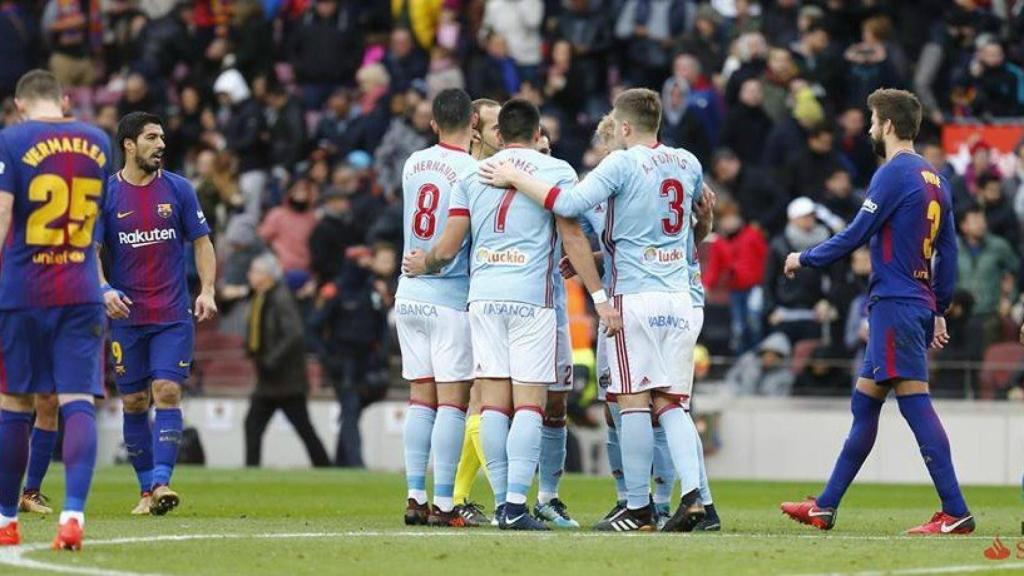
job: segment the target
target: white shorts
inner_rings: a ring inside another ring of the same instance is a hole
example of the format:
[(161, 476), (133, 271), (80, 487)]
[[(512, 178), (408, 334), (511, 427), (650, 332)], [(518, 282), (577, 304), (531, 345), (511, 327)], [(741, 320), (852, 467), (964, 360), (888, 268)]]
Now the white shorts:
[(598, 386), (597, 393), (597, 397), (598, 401), (607, 401), (606, 395), (610, 384), (610, 370), (607, 355), (610, 339), (606, 337), (600, 328), (597, 333), (596, 350), (596, 360), (597, 382)]
[(556, 355), (557, 373), (558, 381), (549, 387), (549, 391), (554, 392), (569, 392), (573, 390), (574, 384), (573, 361), (573, 354), (569, 324), (566, 323), (556, 328)]
[(557, 334), (555, 310), (525, 303), (501, 301), (477, 301), (470, 303), (469, 314), (473, 346), (474, 374), (476, 378), (502, 379), (507, 378), (523, 383), (552, 385), (559, 381), (556, 363)]
[(394, 311), (402, 359), (402, 377), (413, 383), (434, 381), (444, 383), (470, 381), (473, 375), (471, 335), (468, 313), (444, 306), (397, 298)]
[(681, 397), (680, 402), (685, 410), (689, 410), (689, 403), (693, 393), (693, 389), (695, 374), (695, 367), (694, 356), (696, 345), (696, 341), (701, 332), (704, 320), (704, 307), (694, 307), (692, 319), (691, 323), (694, 327), (695, 334), (693, 344), (687, 347), (682, 359), (683, 361), (684, 379), (681, 387), (675, 387), (669, 392), (672, 394), (677, 394)]
[(693, 318), (693, 309), (689, 293), (650, 292), (615, 296), (614, 303), (623, 317), (623, 329), (611, 342), (607, 352), (611, 381), (608, 392), (614, 394), (636, 394), (656, 389), (688, 399), (692, 388), (692, 375), (688, 378), (684, 366), (689, 365), (692, 373), (693, 351), (698, 334)]

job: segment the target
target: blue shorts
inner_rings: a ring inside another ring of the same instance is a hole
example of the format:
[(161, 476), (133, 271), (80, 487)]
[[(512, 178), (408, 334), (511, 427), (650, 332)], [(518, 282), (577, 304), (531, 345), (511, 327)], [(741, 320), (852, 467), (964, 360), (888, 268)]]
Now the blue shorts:
[(177, 322), (179, 323), (129, 326), (117, 326), (112, 329), (111, 353), (114, 360), (115, 381), (120, 394), (132, 394), (148, 389), (150, 382), (155, 379), (168, 380), (182, 384), (189, 375), (192, 357), (195, 331), (193, 322)]
[(104, 341), (107, 320), (104, 307), (101, 303), (70, 306), (6, 310), (0, 311), (0, 393), (17, 395), (28, 394), (87, 394), (103, 397)]
[(881, 383), (894, 379), (928, 381), (927, 353), (934, 334), (934, 313), (924, 306), (904, 302), (880, 300), (871, 305), (869, 311), (869, 336), (860, 377)]

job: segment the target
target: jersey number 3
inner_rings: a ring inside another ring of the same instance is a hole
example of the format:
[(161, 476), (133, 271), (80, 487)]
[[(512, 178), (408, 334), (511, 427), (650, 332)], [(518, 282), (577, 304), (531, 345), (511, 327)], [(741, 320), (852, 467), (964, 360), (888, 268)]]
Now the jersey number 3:
[(421, 186), (417, 193), (416, 210), (413, 216), (413, 232), (416, 237), (423, 240), (428, 240), (432, 238), (436, 230), (436, 213), (438, 206), (440, 193), (438, 187), (433, 184), (428, 183)]
[[(93, 178), (73, 178), (70, 185), (63, 177), (53, 174), (41, 174), (32, 179), (29, 185), (28, 194), (30, 202), (46, 202), (30, 214), (27, 221), (25, 241), (27, 245), (40, 246), (59, 246), (67, 243), (76, 248), (86, 248), (93, 242), (92, 235), (98, 211), (97, 198), (102, 194), (102, 180)], [(69, 218), (65, 227), (50, 227), (53, 223), (65, 215)]]
[(669, 198), (668, 204), (670, 216), (662, 219), (662, 227), (665, 234), (671, 236), (676, 236), (682, 231), (685, 221), (685, 209), (684, 205), (685, 197), (685, 192), (682, 183), (675, 179), (668, 179), (663, 181), (661, 185), (660, 196)]
[(923, 242), (923, 256), (926, 261), (932, 259), (934, 242), (940, 227), (941, 215), (941, 207), (939, 202), (933, 200), (928, 203), (926, 217), (930, 224), (930, 229), (929, 233), (925, 238)]

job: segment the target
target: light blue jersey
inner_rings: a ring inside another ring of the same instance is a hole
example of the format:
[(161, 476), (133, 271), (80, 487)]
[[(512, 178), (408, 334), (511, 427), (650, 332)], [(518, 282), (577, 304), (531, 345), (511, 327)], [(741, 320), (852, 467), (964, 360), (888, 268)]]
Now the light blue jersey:
[(689, 267), (690, 277), (690, 294), (693, 307), (703, 308), (705, 304), (705, 291), (702, 283), (700, 262), (694, 236), (691, 230), (687, 250), (687, 262)]
[(701, 166), (695, 156), (685, 150), (659, 145), (653, 147), (637, 145), (627, 150), (611, 152), (579, 185), (569, 188), (553, 187), (544, 204), (558, 215), (575, 217), (604, 200), (608, 200), (606, 225), (603, 236), (606, 270), (610, 270), (609, 288), (614, 295), (649, 292), (680, 292), (691, 290), (688, 250), (692, 233), (690, 223), (694, 205), (703, 185)]
[[(481, 183), (474, 174), (462, 180), (453, 194), (450, 206), (451, 214), (469, 216), (473, 247), (470, 262), (471, 277), (468, 301), (473, 302), (482, 300), (519, 302), (550, 308), (554, 306), (557, 264), (562, 252), (553, 215), (513, 190), (490, 187)], [(575, 171), (565, 162), (524, 147), (512, 145), (495, 155), (493, 161), (508, 161), (524, 172), (561, 186), (573, 186), (577, 181)]]
[[(428, 252), (440, 236), (447, 222), (452, 193), (460, 181), (476, 173), (478, 163), (464, 150), (442, 144), (413, 153), (406, 162), (403, 170), (404, 242), (404, 254), (416, 249)], [(404, 299), (444, 306), (459, 310), (466, 310), (469, 287), (469, 242), (467, 238), (455, 259), (436, 274), (415, 277), (401, 276), (395, 297)]]

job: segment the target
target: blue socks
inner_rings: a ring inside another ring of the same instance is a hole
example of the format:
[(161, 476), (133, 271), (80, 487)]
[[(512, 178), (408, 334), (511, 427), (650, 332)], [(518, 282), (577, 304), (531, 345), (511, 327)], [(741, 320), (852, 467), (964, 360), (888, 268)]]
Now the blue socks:
[(933, 407), (929, 394), (914, 394), (897, 398), (901, 413), (910, 426), (918, 443), (921, 453), (942, 503), (943, 512), (957, 518), (968, 516), (968, 509), (959, 487), (951, 457), (949, 441), (941, 422)]
[(24, 490), (38, 492), (48, 469), (55, 447), (58, 435), (57, 431), (52, 431), (34, 427), (31, 432), (29, 460)]
[(425, 479), (436, 412), (433, 408), (419, 404), (411, 404), (407, 409), (403, 436), (408, 498), (413, 499), (419, 504), (423, 504), (427, 502)]
[(511, 505), (524, 505), (541, 455), (541, 443), (543, 422), (542, 409), (537, 406), (522, 406), (517, 408), (507, 437), (508, 481), (506, 502)]
[(509, 466), (507, 448), (510, 420), (509, 416), (502, 412), (486, 406), (482, 409), (480, 428), (481, 441), (486, 461), (487, 476), (490, 483), (495, 500), (495, 508), (505, 503), (508, 486), (508, 476)]
[[(855, 389), (851, 401), (851, 410), (853, 414), (853, 422), (851, 429), (825, 489), (816, 499), (817, 505), (822, 508), (837, 508), (844, 494), (872, 449), (877, 434), (879, 417), (883, 402), (863, 393)], [(900, 404), (902, 410), (903, 403), (901, 399)], [(948, 456), (948, 442), (946, 452)]]
[(607, 403), (614, 425), (606, 428), (606, 449), (609, 466), (616, 485), (617, 502), (624, 502), (627, 498), (625, 479), (623, 471), (622, 455), (619, 440), (619, 426), (621, 426), (621, 417), (617, 403)]
[(620, 442), (627, 495), (627, 505), (629, 509), (637, 510), (648, 506), (650, 501), (650, 477), (653, 459), (653, 436), (650, 409), (637, 409), (621, 411)]
[(466, 414), (465, 409), (449, 405), (440, 405), (437, 411), (430, 442), (434, 449), (434, 505), (444, 512), (449, 512), (454, 508), (453, 496), (456, 472), (461, 455), (466, 425)]
[(545, 504), (558, 497), (558, 485), (563, 474), (566, 451), (567, 432), (564, 419), (557, 421), (545, 420), (542, 430), (540, 460), (538, 472), (539, 480), (538, 503)]
[(681, 483), (681, 494), (685, 495), (699, 488), (700, 467), (699, 460), (696, 448), (699, 436), (689, 414), (677, 404), (673, 404), (663, 410), (658, 416), (659, 422), (665, 433), (669, 451)]
[(148, 411), (139, 413), (123, 413), (123, 434), (126, 451), (137, 476), (141, 493), (152, 491), (154, 462), (153, 453), (153, 438)]
[(65, 512), (83, 512), (91, 483), (97, 455), (97, 434), (95, 414), (95, 407), (89, 401), (79, 400), (61, 406), (60, 410), (64, 422), (63, 459), (65, 464), (66, 494), (63, 508)]
[(152, 482), (153, 486), (170, 484), (173, 471), (177, 458), (183, 427), (182, 413), (180, 408), (166, 409), (157, 408), (155, 412), (153, 442), (153, 473)]
[(654, 438), (653, 468), (655, 488), (652, 501), (657, 505), (670, 503), (676, 476), (668, 446), (666, 434), (664, 428), (659, 425), (653, 428)]
[(29, 449), (29, 438), (31, 429), (32, 413), (5, 411), (0, 411), (0, 471), (0, 516), (13, 519), (17, 517), (19, 499), (21, 494), (21, 481), (27, 465)]

